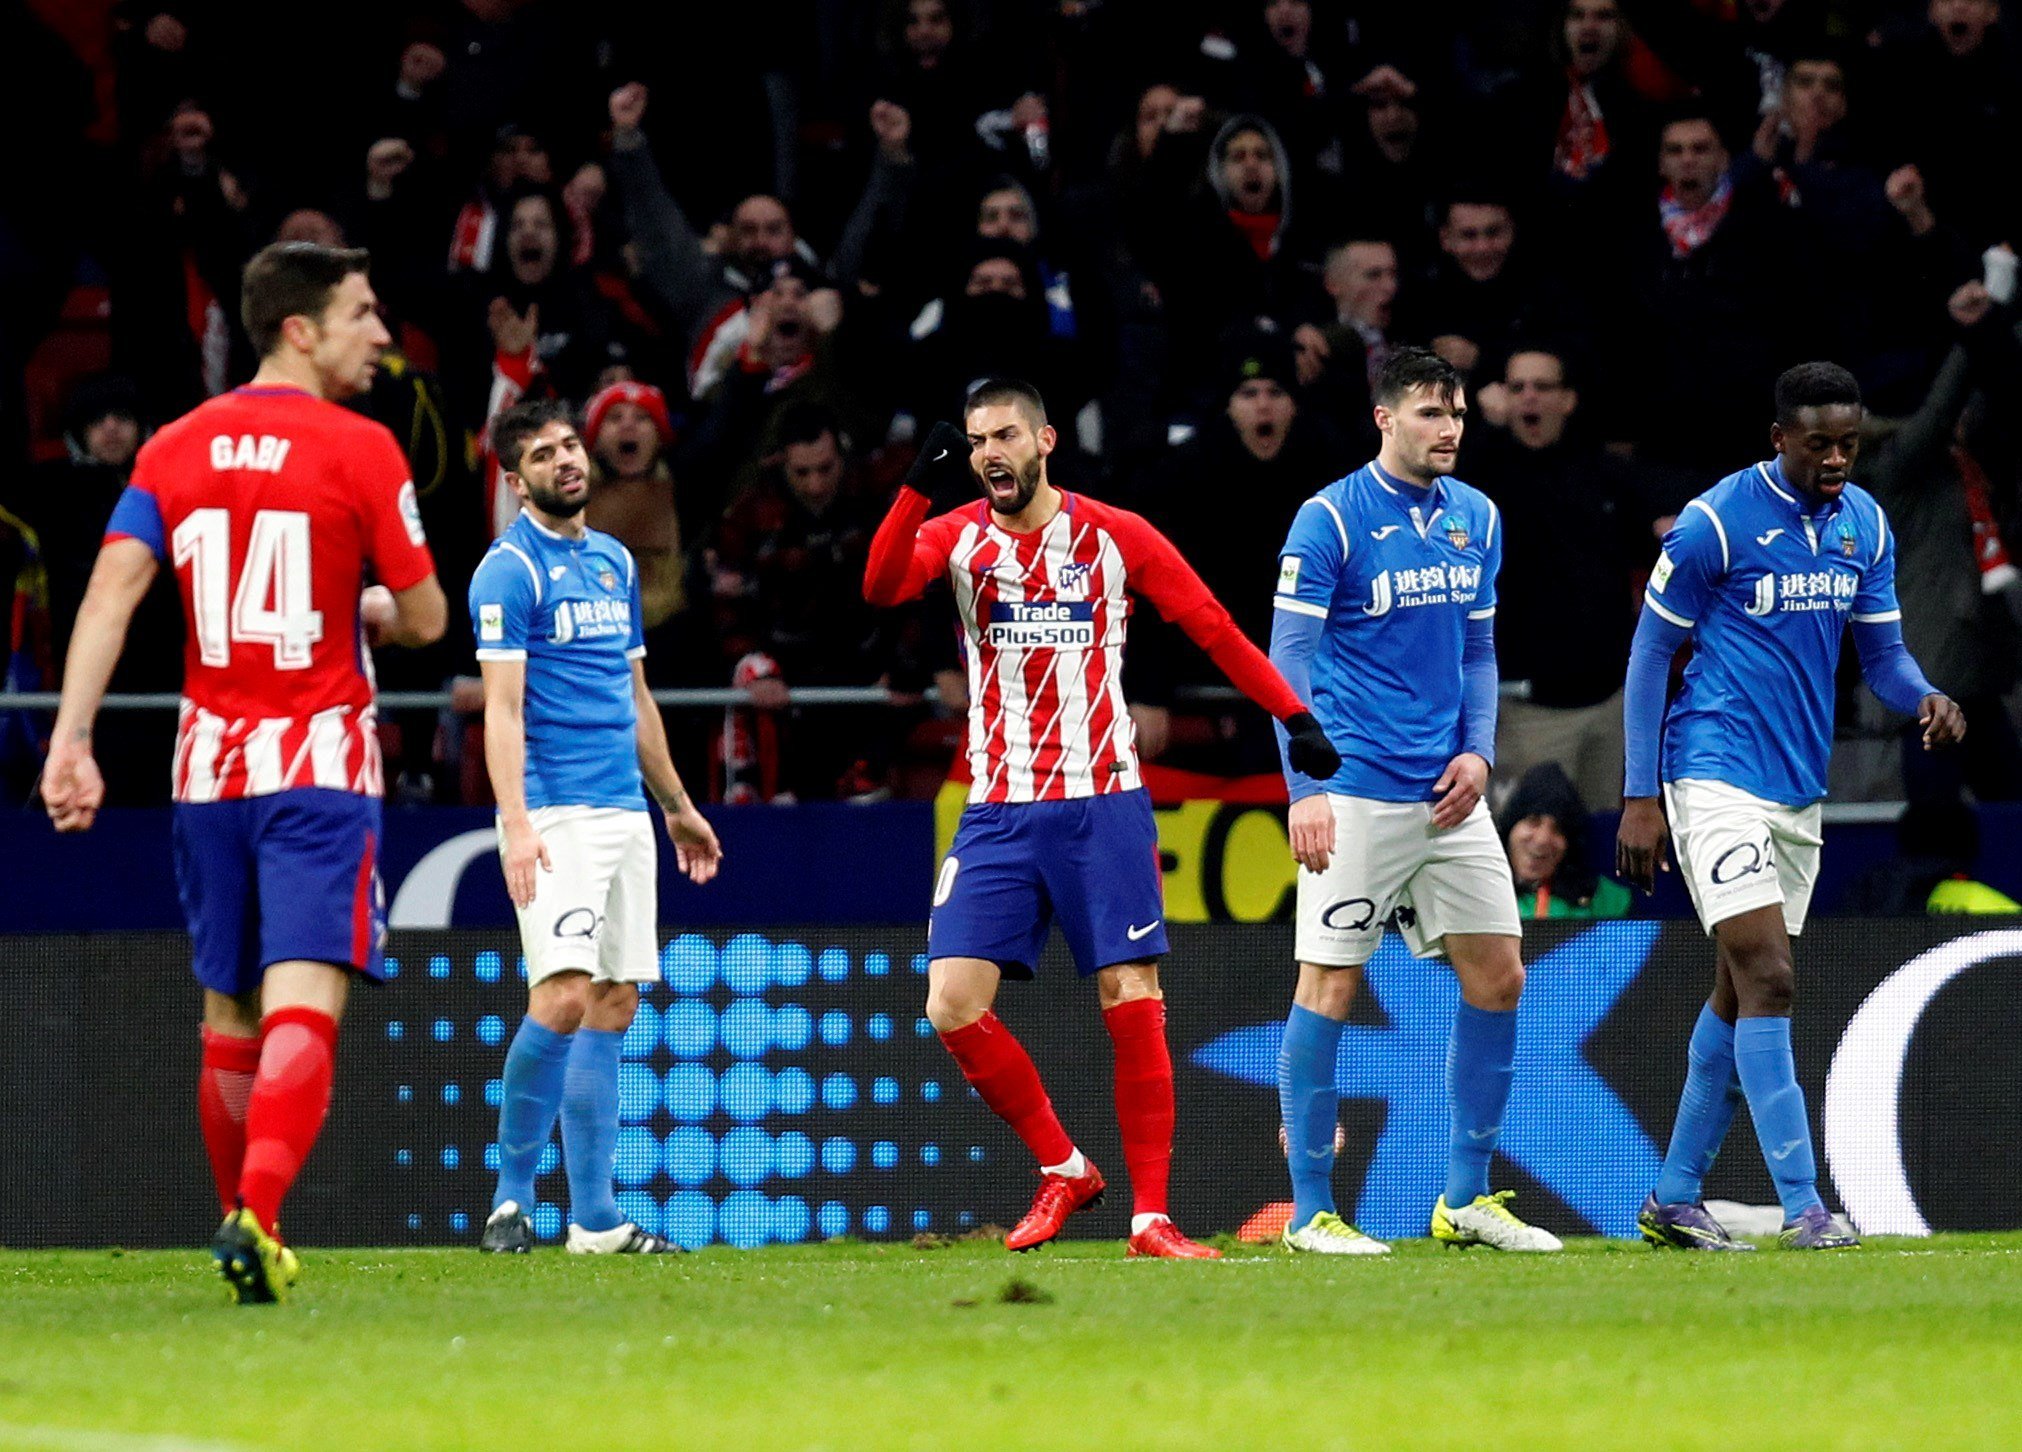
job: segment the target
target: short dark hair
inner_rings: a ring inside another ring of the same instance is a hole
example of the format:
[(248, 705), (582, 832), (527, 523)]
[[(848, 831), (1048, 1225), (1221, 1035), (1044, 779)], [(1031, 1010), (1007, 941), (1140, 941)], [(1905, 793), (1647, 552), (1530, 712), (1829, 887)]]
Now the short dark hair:
[(1415, 388), (1424, 387), (1443, 401), (1452, 399), (1464, 386), (1464, 376), (1454, 365), (1431, 349), (1417, 346), (1406, 346), (1395, 349), (1384, 362), (1372, 390), (1372, 402), (1385, 407), (1393, 407)]
[(489, 437), (492, 450), (505, 471), (517, 472), (528, 441), (551, 423), (561, 422), (577, 428), (574, 410), (565, 402), (554, 398), (521, 400), (491, 422)]
[(284, 320), (293, 315), (321, 319), (336, 288), (350, 275), (369, 271), (370, 253), (363, 248), (334, 248), (310, 242), (279, 242), (260, 249), (245, 266), (241, 282), (241, 322), (259, 357), (266, 358), (279, 347)]
[(782, 414), (779, 425), (779, 443), (781, 448), (818, 442), (825, 435), (833, 435), (840, 446), (843, 431), (834, 413), (823, 405), (805, 402), (791, 404)]
[(965, 420), (968, 414), (980, 408), (1010, 404), (1017, 404), (1030, 415), (1036, 427), (1044, 427), (1048, 422), (1045, 404), (1038, 388), (1023, 380), (1004, 377), (990, 377), (976, 384), (970, 391), (965, 401), (963, 412)]
[(1807, 408), (1846, 405), (1861, 409), (1864, 405), (1860, 386), (1853, 374), (1839, 365), (1822, 361), (1801, 364), (1788, 369), (1777, 378), (1774, 393), (1776, 423), (1788, 426), (1795, 423), (1797, 411)]

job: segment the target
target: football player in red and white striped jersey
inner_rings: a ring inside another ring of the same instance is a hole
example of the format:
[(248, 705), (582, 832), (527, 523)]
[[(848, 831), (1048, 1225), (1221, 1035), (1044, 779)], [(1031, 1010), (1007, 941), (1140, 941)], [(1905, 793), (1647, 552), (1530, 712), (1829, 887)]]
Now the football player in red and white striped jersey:
[[(873, 542), (864, 591), (872, 604), (898, 605), (946, 574), (969, 642), (971, 798), (937, 880), (931, 924), (928, 1015), (971, 1084), (1035, 1154), (1043, 1179), (1032, 1209), (1007, 1238), (1009, 1249), (1025, 1250), (1056, 1236), (1068, 1215), (1100, 1198), (1105, 1182), (1063, 1129), (1030, 1058), (991, 1010), (1002, 977), (1031, 978), (1052, 923), (1058, 920), (1083, 976), (1093, 976), (1116, 1053), (1116, 1107), (1133, 1191), (1131, 1254), (1205, 1259), (1218, 1253), (1181, 1235), (1166, 1211), (1174, 1100), (1157, 960), (1167, 950), (1156, 831), (1122, 689), (1122, 651), (1134, 602), (1145, 599), (1201, 646), (1243, 692), (1287, 725), (1294, 755), (1329, 776), (1339, 760), (1309, 711), (1162, 534), (1139, 516), (1054, 487), (1046, 471), (1056, 438), (1037, 390), (1019, 381), (989, 380), (969, 395), (965, 431), (938, 424)], [(936, 495), (961, 505), (929, 519)]]
[(88, 829), (104, 797), (90, 734), (131, 614), (162, 565), (176, 570), (188, 639), (181, 720), (173, 768), (175, 864), (205, 1002), (199, 1112), (225, 1219), (212, 1248), (241, 1302), (279, 1299), (297, 1268), (275, 1232), (280, 1203), (319, 1132), (329, 1101), (336, 1030), (354, 972), (379, 978), (383, 912), (377, 869), (382, 784), (368, 643), (424, 645), (441, 637), (447, 617), (404, 458), (390, 432), (336, 402), (366, 388), (389, 336), (377, 313), (364, 252), (285, 242), (264, 249), (246, 266), (241, 319), (264, 360), (251, 384), (202, 404), (148, 441), (114, 513), (74, 630), (42, 793), (59, 831)]

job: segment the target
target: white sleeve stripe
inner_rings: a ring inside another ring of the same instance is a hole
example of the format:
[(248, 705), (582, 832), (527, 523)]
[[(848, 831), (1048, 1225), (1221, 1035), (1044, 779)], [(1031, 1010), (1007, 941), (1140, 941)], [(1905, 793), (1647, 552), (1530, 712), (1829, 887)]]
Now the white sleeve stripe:
[(1700, 509), (1712, 522), (1721, 545), (1723, 561), (1723, 570), (1731, 569), (1731, 554), (1728, 539), (1723, 525), (1715, 511), (1702, 498), (1694, 498), (1687, 507)]
[(1877, 506), (1877, 518), (1879, 537), (1876, 551), (1872, 563), (1878, 564), (1888, 547), (1889, 539), (1889, 527), (1885, 513)]
[(1654, 596), (1646, 591), (1644, 604), (1662, 618), (1682, 628), (1692, 629), (1696, 622), (1676, 614), (1657, 601)]
[(1317, 494), (1311, 502), (1317, 503), (1323, 507), (1333, 519), (1342, 542), (1342, 560), (1346, 561), (1350, 552), (1349, 535), (1342, 517), (1332, 502)]
[(530, 575), (535, 589), (535, 604), (540, 604), (544, 593), (540, 572), (530, 557), (509, 541), (500, 540), (499, 546), (520, 559)]
[(524, 661), (527, 657), (526, 649), (502, 648), (480, 648), (475, 651), (475, 658), (481, 661), (499, 661), (503, 662)]
[(1330, 612), (1325, 607), (1286, 597), (1280, 596), (1273, 599), (1276, 608), (1325, 620)]
[(1855, 623), (1883, 623), (1901, 621), (1903, 612), (1899, 609), (1889, 611), (1863, 614), (1859, 613), (1853, 614), (1851, 618)]
[(1496, 608), (1492, 606), (1488, 608), (1467, 612), (1467, 620), (1479, 620), (1491, 618), (1496, 614)]
[(628, 648), (624, 657), (629, 660), (636, 660), (644, 658), (647, 652), (645, 646), (640, 646)]
[(1485, 548), (1492, 547), (1494, 536), (1499, 519), (1499, 511), (1493, 500), (1487, 500), (1489, 511), (1489, 522), (1484, 543)]

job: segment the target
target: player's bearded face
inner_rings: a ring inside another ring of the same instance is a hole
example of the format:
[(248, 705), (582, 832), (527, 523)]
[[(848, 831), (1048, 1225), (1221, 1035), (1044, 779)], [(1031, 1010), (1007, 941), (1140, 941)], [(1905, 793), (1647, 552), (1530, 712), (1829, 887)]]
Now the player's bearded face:
[(1044, 474), (1043, 456), (1036, 440), (1029, 431), (1020, 430), (1013, 439), (991, 438), (972, 454), (972, 469), (995, 512), (1011, 516), (1022, 512), (1034, 497)]
[(1402, 467), (1425, 481), (1451, 474), (1456, 468), (1466, 406), (1459, 390), (1444, 399), (1422, 384), (1410, 390), (1395, 406), (1384, 411), (1388, 420), (1379, 419), (1379, 427), (1394, 439), (1394, 448)]
[(582, 511), (589, 497), (587, 452), (573, 427), (559, 422), (549, 424), (525, 444), (516, 474), (529, 504), (553, 518), (571, 519)]

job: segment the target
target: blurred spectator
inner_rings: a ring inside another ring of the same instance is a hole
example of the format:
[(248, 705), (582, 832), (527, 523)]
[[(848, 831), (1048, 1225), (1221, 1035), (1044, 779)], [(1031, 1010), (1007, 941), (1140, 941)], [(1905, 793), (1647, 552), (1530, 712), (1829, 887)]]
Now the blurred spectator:
[(1484, 428), (1470, 428), (1464, 442), (1462, 474), (1492, 497), (1502, 514), (1504, 557), (1497, 589), (1496, 640), (1499, 671), (1510, 690), (1499, 709), (1496, 778), (1513, 784), (1539, 763), (1558, 763), (1591, 811), (1619, 806), (1623, 777), (1622, 671), (1636, 619), (1638, 581), (1656, 557), (1658, 510), (1628, 465), (1583, 438), (1570, 427), (1581, 402), (1559, 354), (1527, 345), (1510, 356), (1500, 382), (1483, 390), (1478, 402)]
[(1027, 248), (1011, 238), (985, 236), (968, 245), (954, 289), (928, 306), (912, 326), (914, 383), (909, 395), (910, 411), (920, 420), (955, 416), (972, 382), (991, 376), (1020, 377), (1033, 383), (1047, 400), (1049, 412), (1063, 421), (1062, 435), (1071, 443), (1072, 421), (1089, 396), (1073, 347), (1056, 332), (1037, 263)]
[[(1279, 553), (1295, 512), (1318, 490), (1356, 465), (1322, 415), (1299, 407), (1296, 366), (1291, 345), (1274, 333), (1248, 332), (1227, 340), (1220, 375), (1224, 410), (1207, 421), (1193, 438), (1150, 463), (1138, 482), (1130, 505), (1164, 530), (1250, 639), (1263, 649), (1269, 645), (1273, 609), (1270, 581), (1262, 571)], [(1242, 774), (1273, 771), (1278, 751), (1269, 720), (1245, 703), (1210, 709), (1183, 705), (1171, 710), (1177, 687), (1223, 685), (1223, 679), (1199, 652), (1162, 621), (1140, 619), (1135, 625), (1128, 686), (1142, 754), (1157, 759), (1171, 741), (1189, 767)]]
[(1302, 211), (1286, 152), (1271, 124), (1254, 115), (1238, 115), (1223, 124), (1206, 147), (1204, 172), (1194, 169), (1202, 155), (1197, 134), (1170, 130), (1162, 135), (1152, 162), (1161, 174), (1161, 193), (1137, 238), (1138, 255), (1163, 297), (1175, 383), (1188, 393), (1208, 379), (1218, 340), (1232, 328), (1266, 322), (1287, 331), (1319, 310), (1320, 219)]
[(1497, 376), (1518, 338), (1563, 334), (1573, 323), (1571, 304), (1559, 296), (1558, 280), (1541, 269), (1525, 265), (1513, 208), (1481, 186), (1462, 185), (1443, 206), (1437, 236), (1440, 258), (1422, 285), (1414, 284), (1406, 333), (1429, 339), (1433, 349), (1478, 381)]
[[(551, 158), (542, 140), (510, 121), (500, 127), (495, 135), (478, 191), (457, 212), (450, 237), (447, 267), (450, 272), (490, 272), (511, 221), (504, 204), (524, 189), (553, 187), (555, 180)], [(377, 171), (368, 170), (368, 187), (384, 194), (413, 159), (411, 144), (404, 157), (398, 152), (382, 153)]]
[[(0, 507), (23, 524), (44, 578), (49, 634), (46, 689), (58, 687), (74, 624), (114, 505), (124, 488), (143, 437), (140, 396), (132, 381), (120, 375), (97, 375), (78, 382), (66, 403), (64, 421), (65, 456), (22, 475), (10, 473), (0, 489)], [(169, 801), (169, 761), (176, 732), (173, 712), (107, 712), (98, 726), (98, 749), (111, 805), (158, 805)], [(163, 569), (134, 617), (110, 686), (114, 692), (174, 692), (182, 685), (183, 619), (172, 572)]]
[(1915, 165), (1925, 181), (1931, 206), (1961, 231), (1974, 251), (1999, 240), (2016, 240), (2022, 213), (2013, 187), (1987, 185), (1986, 159), (2022, 155), (2022, 75), (2013, 46), (2001, 29), (1999, 0), (1929, 0), (1926, 26), (1913, 38), (1882, 53), (1878, 90), (1885, 122), (1878, 130), (1893, 161)]
[(1592, 868), (1589, 816), (1570, 780), (1557, 765), (1547, 762), (1531, 768), (1521, 780), (1496, 818), (1519, 896), (1519, 915), (1525, 919), (1627, 917), (1633, 904), (1630, 888)]
[(1684, 110), (1662, 127), (1658, 167), (1664, 185), (1632, 250), (1628, 292), (1611, 352), (1648, 362), (1621, 381), (1623, 414), (1644, 454), (1718, 476), (1763, 448), (1763, 401), (1814, 317), (1813, 284), (1793, 250), (1790, 224), (1769, 185), (1756, 174), (1732, 175), (1731, 156), (1712, 117)]
[(1299, 352), (1299, 372), (1312, 400), (1341, 429), (1351, 454), (1372, 456), (1381, 442), (1373, 421), (1371, 388), (1392, 346), (1392, 319), (1399, 288), (1399, 267), (1396, 249), (1387, 241), (1364, 239), (1345, 241), (1328, 252), (1323, 277), (1324, 288), (1333, 303), (1333, 322), (1321, 327), (1303, 323), (1293, 337)]
[(592, 489), (584, 514), (589, 526), (617, 537), (632, 553), (639, 569), (644, 629), (651, 633), (687, 606), (687, 563), (682, 516), (677, 507), (677, 485), (666, 455), (675, 433), (665, 396), (658, 388), (638, 382), (617, 382), (599, 391), (585, 404), (582, 437), (592, 457)]
[(1445, 159), (1427, 134), (1417, 87), (1404, 78), (1384, 76), (1381, 84), (1359, 86), (1344, 145), (1345, 193), (1352, 201), (1359, 228), (1366, 235), (1385, 238), (1407, 253), (1413, 267), (1425, 260), (1426, 242), (1434, 226), (1436, 201), (1446, 182)]
[(664, 307), (689, 349), (691, 392), (706, 393), (744, 341), (746, 299), (770, 274), (773, 264), (792, 258), (813, 269), (818, 259), (799, 235), (790, 211), (780, 199), (766, 194), (748, 195), (732, 209), (721, 245), (712, 251), (670, 194), (641, 128), (650, 96), (645, 86), (634, 82), (612, 93), (607, 104), (613, 128), (609, 172), (623, 206), (641, 284)]
[(1897, 858), (1865, 871), (1848, 892), (1849, 910), (1862, 916), (1893, 917), (1929, 914), (2022, 914), (2022, 904), (1974, 877), (1982, 846), (1979, 819), (1974, 810), (1957, 797), (1913, 797), (1896, 821)]
[[(763, 656), (772, 669), (751, 673), (752, 708), (770, 716), (779, 760), (769, 799), (784, 791), (800, 799), (859, 798), (883, 789), (903, 721), (887, 706), (789, 709), (786, 692), (794, 687), (891, 684), (893, 664), (881, 619), (863, 600), (862, 581), (871, 537), (883, 515), (844, 444), (836, 419), (816, 407), (792, 409), (781, 423), (778, 461), (725, 512), (708, 555), (718, 642), (729, 680), (743, 661)], [(731, 724), (756, 736), (748, 722)]]
[[(1995, 308), (1983, 285), (1974, 281), (1959, 288), (1949, 308), (1962, 342), (1947, 359), (1920, 408), (1858, 459), (1858, 477), (1886, 509), (1897, 546), (1897, 579), (1906, 642), (1934, 683), (1960, 703), (1972, 726), (1962, 747), (1943, 753), (1925, 752), (1914, 721), (1902, 727), (1904, 779), (1910, 796), (1955, 796), (1963, 785), (1982, 801), (2022, 799), (2022, 745), (2003, 699), (2018, 681), (2022, 645), (2009, 599), (2016, 597), (2015, 570), (1999, 571), (1993, 555), (1983, 570), (1981, 544), (1995, 525), (1989, 475), (1972, 447), (1977, 441), (1963, 427), (1976, 388), (2011, 402), (2022, 395), (2022, 363), (2008, 310)], [(1997, 531), (1992, 544), (2006, 558)]]

